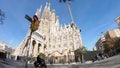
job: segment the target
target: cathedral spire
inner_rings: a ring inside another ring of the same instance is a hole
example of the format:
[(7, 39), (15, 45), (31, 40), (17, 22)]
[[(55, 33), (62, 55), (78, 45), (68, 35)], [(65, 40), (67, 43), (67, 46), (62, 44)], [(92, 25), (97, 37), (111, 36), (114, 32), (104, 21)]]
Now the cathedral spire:
[(42, 6), (42, 4), (39, 9), (39, 12), (41, 12)]
[(46, 2), (46, 4), (45, 8), (50, 10), (50, 2)]
[(42, 4), (39, 9), (38, 8), (35, 14), (38, 18), (39, 19), (40, 19), (40, 15), (42, 7)]

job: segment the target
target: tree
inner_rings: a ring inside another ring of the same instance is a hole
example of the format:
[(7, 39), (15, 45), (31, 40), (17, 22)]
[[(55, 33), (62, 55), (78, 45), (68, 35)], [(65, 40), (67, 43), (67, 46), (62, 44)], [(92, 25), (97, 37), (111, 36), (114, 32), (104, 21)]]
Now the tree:
[(44, 53), (40, 53), (39, 56), (41, 59), (45, 59), (45, 54)]
[(5, 15), (3, 11), (2, 12), (0, 8), (0, 24), (3, 24), (3, 20), (5, 19)]
[(111, 53), (113, 50), (116, 40), (116, 38), (110, 38), (112, 39), (107, 39), (104, 44), (104, 52), (107, 53)]
[(120, 51), (120, 38), (116, 38), (116, 41), (115, 41), (113, 49), (116, 51)]
[(107, 53), (111, 53), (113, 51), (117, 51), (115, 50), (120, 49), (120, 38), (110, 38), (112, 39), (108, 39), (104, 44), (104, 52)]
[(87, 51), (85, 47), (83, 46), (78, 49), (76, 51), (77, 57), (78, 55), (82, 64), (84, 61), (84, 55)]
[(112, 47), (107, 43), (109, 42), (105, 42), (104, 45), (104, 51), (105, 53), (109, 53), (112, 52)]

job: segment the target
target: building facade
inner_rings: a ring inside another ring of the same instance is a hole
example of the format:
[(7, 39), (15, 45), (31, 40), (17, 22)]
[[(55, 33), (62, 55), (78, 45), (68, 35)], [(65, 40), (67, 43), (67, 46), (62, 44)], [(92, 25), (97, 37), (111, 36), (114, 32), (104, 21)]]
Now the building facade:
[[(55, 57), (57, 59), (59, 56), (62, 60), (61, 56), (62, 58), (63, 56), (67, 58), (67, 60), (66, 60), (67, 62), (70, 54), (70, 57), (74, 58), (74, 51), (80, 47), (82, 47), (82, 40), (80, 32), (81, 32), (80, 29), (77, 28), (74, 22), (70, 24), (62, 26), (60, 25), (59, 18), (60, 17), (56, 16), (55, 10), (51, 10), (50, 7), (50, 3), (46, 3), (46, 5), (42, 13), (41, 11), (42, 7), (38, 8), (35, 14), (38, 18), (40, 22), (39, 27), (37, 31), (33, 32), (30, 45), (29, 50), (29, 56), (36, 57), (37, 57), (38, 54), (42, 52), (43, 54), (44, 52), (47, 57)], [(19, 56), (26, 56), (27, 52), (26, 54), (27, 47), (28, 45), (26, 44), (28, 37), (30, 33), (29, 32), (31, 31), (29, 31), (25, 38), (18, 47), (15, 52), (14, 55)], [(54, 60), (54, 62), (58, 62), (58, 60)], [(69, 52), (69, 56), (68, 54)], [(60, 63), (60, 60), (59, 61)]]
[(120, 31), (117, 27), (117, 29), (113, 29), (108, 31), (100, 37), (98, 41), (96, 43), (93, 49), (95, 51), (99, 51), (103, 52), (104, 50), (104, 43), (105, 43), (109, 40), (113, 38), (120, 38)]
[(120, 31), (117, 27), (117, 29), (113, 29), (106, 32), (105, 37), (107, 39), (116, 38), (120, 37)]
[(100, 37), (96, 43), (93, 49), (95, 51), (99, 51), (103, 52), (104, 48), (104, 45), (103, 47), (105, 40), (105, 36), (104, 35), (100, 36)]
[(0, 41), (0, 59), (6, 59), (7, 58), (11, 59), (12, 55), (13, 55), (14, 49), (4, 42)]

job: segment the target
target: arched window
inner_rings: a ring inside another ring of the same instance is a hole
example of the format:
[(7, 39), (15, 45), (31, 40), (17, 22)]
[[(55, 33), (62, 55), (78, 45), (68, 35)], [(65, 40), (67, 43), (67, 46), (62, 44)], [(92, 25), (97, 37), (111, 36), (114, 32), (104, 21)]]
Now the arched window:
[(32, 42), (32, 45), (35, 45), (36, 43), (36, 41), (34, 39)]
[(38, 44), (38, 53), (40, 50), (41, 45), (42, 46), (39, 42)]
[(33, 49), (32, 50), (34, 54), (34, 49), (36, 42), (35, 40), (32, 41)]

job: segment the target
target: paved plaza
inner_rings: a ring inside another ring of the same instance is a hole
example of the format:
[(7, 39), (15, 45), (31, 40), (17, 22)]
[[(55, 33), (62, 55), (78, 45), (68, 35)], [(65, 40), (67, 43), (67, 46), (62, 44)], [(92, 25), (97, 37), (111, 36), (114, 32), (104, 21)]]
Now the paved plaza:
[[(112, 57), (99, 61), (95, 61), (94, 63), (90, 62), (92, 63), (86, 63), (80, 64), (81, 63), (76, 63), (72, 64), (74, 63), (68, 64), (47, 64), (48, 68), (120, 68), (120, 55), (117, 55)], [(25, 63), (21, 62), (23, 63), (19, 62), (8, 61), (6, 62), (0, 61), (0, 68), (25, 68)], [(34, 68), (33, 64), (29, 64), (28, 68)]]

